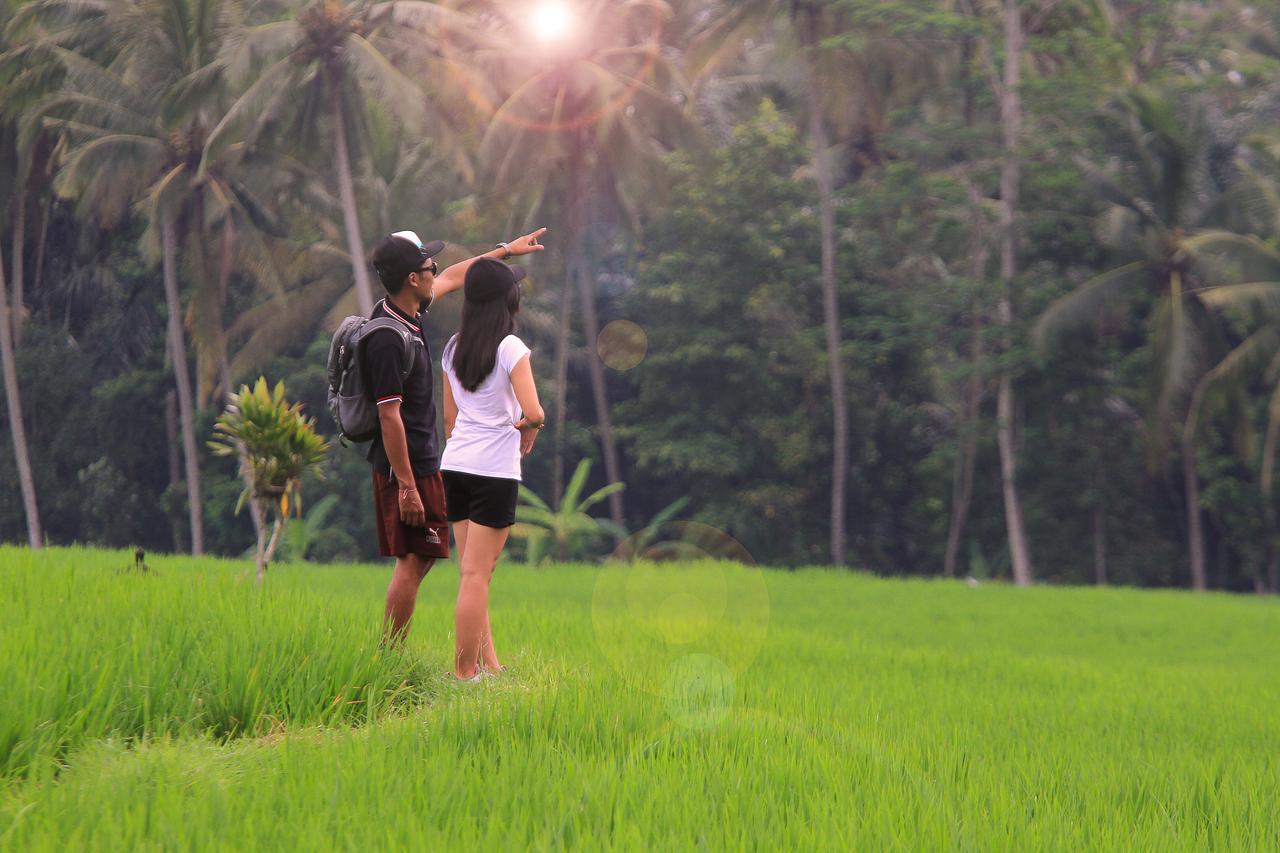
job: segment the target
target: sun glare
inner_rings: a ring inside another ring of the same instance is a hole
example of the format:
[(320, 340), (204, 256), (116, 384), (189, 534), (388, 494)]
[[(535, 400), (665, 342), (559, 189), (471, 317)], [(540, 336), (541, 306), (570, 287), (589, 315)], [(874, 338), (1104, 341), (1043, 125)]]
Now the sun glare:
[(545, 44), (552, 44), (565, 41), (571, 34), (574, 25), (572, 12), (566, 4), (561, 2), (543, 2), (534, 9), (530, 20), (533, 34), (537, 39)]

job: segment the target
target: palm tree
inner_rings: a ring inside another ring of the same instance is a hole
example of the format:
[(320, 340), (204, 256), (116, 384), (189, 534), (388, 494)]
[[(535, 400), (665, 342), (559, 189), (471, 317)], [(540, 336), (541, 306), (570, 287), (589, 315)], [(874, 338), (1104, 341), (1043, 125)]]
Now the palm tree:
[[(2, 248), (0, 246), (0, 368), (3, 372), (6, 406), (17, 471), (27, 525), (30, 546), (34, 549), (42, 548), (43, 538), (29, 450), (27, 445), (15, 356), (15, 333), (19, 326), (18, 316), (22, 310), (22, 298), (16, 293), (11, 308)], [(0, 173), (8, 184), (20, 174), (7, 174), (9, 168), (18, 158), (12, 156), (18, 147), (17, 129), (11, 121), (0, 118)], [(0, 68), (0, 94), (7, 105), (13, 96), (14, 75), (21, 79), (21, 72), (6, 62)], [(7, 33), (14, 9), (7, 1), (0, 9), (0, 33)], [(19, 212), (25, 208), (22, 192), (16, 192)], [(21, 251), (20, 229), (15, 226), (15, 246)], [(8, 43), (0, 43), (0, 53), (9, 56)]]
[[(847, 478), (849, 467), (849, 423), (836, 264), (835, 178), (832, 161), (831, 119), (834, 115), (845, 138), (852, 142), (844, 151), (854, 174), (879, 161), (876, 143), (884, 125), (883, 95), (874, 68), (926, 67), (927, 63), (903, 62), (917, 58), (905, 41), (884, 52), (864, 44), (857, 51), (831, 47), (850, 29), (853, 20), (839, 4), (819, 0), (748, 0), (741, 2), (712, 4), (714, 12), (694, 43), (693, 62), (699, 82), (705, 84), (722, 62), (738, 51), (745, 37), (766, 28), (779, 28), (775, 40), (793, 43), (808, 121), (812, 173), (817, 187), (821, 265), (819, 278), (832, 410), (832, 441), (830, 551), (833, 564), (845, 563)], [(862, 20), (868, 30), (874, 25)]]
[[(24, 4), (5, 3), (0, 12), (0, 79), (6, 80), (0, 115), (17, 123), (14, 155), (15, 172), (9, 185), (13, 187), (12, 268), (13, 292), (12, 318), (14, 346), (21, 346), (26, 316), (26, 284), (25, 255), (29, 207), (33, 198), (41, 198), (41, 212), (37, 251), (37, 279), (41, 276), (44, 247), (48, 224), (48, 192), (51, 182), (50, 170), (54, 141), (44, 127), (22, 122), (35, 103), (58, 89), (62, 82), (62, 65), (49, 49), (50, 43), (91, 52), (101, 49), (90, 34), (92, 25), (101, 20), (101, 10), (84, 7), (69, 11), (63, 3), (38, 1)], [(44, 32), (43, 19), (51, 12), (56, 15), (56, 35), (51, 37)]]
[[(507, 188), (520, 179), (529, 210), (539, 210), (545, 221), (556, 207), (566, 219), (563, 235), (565, 276), (560, 295), (555, 373), (555, 429), (552, 494), (560, 495), (564, 478), (564, 448), (573, 290), (581, 302), (590, 381), (608, 483), (621, 483), (622, 471), (614, 434), (604, 366), (594, 351), (599, 332), (595, 277), (589, 245), (591, 225), (610, 218), (621, 220), (634, 234), (639, 232), (639, 215), (631, 190), (639, 183), (652, 191), (660, 154), (667, 143), (690, 127), (685, 113), (682, 81), (666, 47), (670, 8), (660, 0), (643, 0), (622, 5), (593, 0), (578, 7), (576, 29), (565, 41), (534, 50), (512, 51), (511, 46), (529, 40), (521, 19), (509, 12), (503, 21), (511, 44), (479, 52), (484, 75), (507, 86), (497, 89), (477, 77), (472, 87), (493, 109), (481, 146), (481, 160), (496, 163), (494, 184)], [(616, 526), (626, 517), (620, 489), (610, 495), (610, 515)]]
[[(1045, 350), (1069, 331), (1094, 329), (1100, 321), (1121, 316), (1121, 310), (1154, 299), (1148, 331), (1156, 353), (1150, 421), (1154, 456), (1164, 457), (1176, 419), (1175, 411), (1204, 374), (1207, 349), (1214, 335), (1213, 321), (1206, 308), (1206, 292), (1194, 285), (1214, 283), (1224, 262), (1238, 263), (1258, 256), (1259, 245), (1232, 233), (1200, 227), (1216, 213), (1212, 206), (1196, 205), (1194, 191), (1199, 165), (1194, 158), (1196, 125), (1172, 99), (1141, 87), (1121, 97), (1116, 118), (1129, 143), (1121, 170), (1130, 180), (1118, 179), (1088, 161), (1080, 164), (1107, 205), (1105, 243), (1127, 262), (1092, 279), (1052, 304), (1037, 320), (1032, 335), (1038, 347)], [(1180, 438), (1192, 587), (1200, 591), (1207, 587), (1198, 475), (1195, 466), (1195, 406), (1189, 406)]]
[[(1268, 537), (1266, 546), (1269, 580), (1265, 582), (1255, 566), (1255, 586), (1260, 591), (1268, 587), (1275, 592), (1278, 560), (1280, 556), (1275, 547), (1275, 515), (1273, 503), (1273, 487), (1277, 440), (1280, 435), (1280, 317), (1275, 312), (1280, 303), (1280, 284), (1273, 282), (1248, 282), (1207, 288), (1196, 294), (1203, 303), (1223, 309), (1245, 309), (1260, 306), (1271, 316), (1232, 349), (1197, 381), (1191, 395), (1182, 435), (1184, 453), (1194, 453), (1202, 417), (1230, 410), (1236, 417), (1242, 435), (1251, 435), (1252, 428), (1246, 407), (1241, 405), (1252, 383), (1260, 380), (1271, 389), (1267, 413), (1266, 437), (1261, 456), (1258, 481)], [(1248, 448), (1254, 442), (1246, 440), (1243, 445)], [(1246, 458), (1244, 463), (1252, 465), (1252, 460)]]
[[(182, 429), (192, 553), (203, 553), (203, 522), (198, 454), (195, 433), (195, 404), (188, 364), (179, 273), (180, 253), (185, 256), (189, 279), (198, 284), (209, 280), (203, 240), (206, 220), (206, 187), (198, 176), (207, 134), (213, 122), (221, 76), (216, 64), (220, 18), (219, 6), (211, 0), (137, 0), (104, 6), (96, 28), (110, 35), (114, 49), (96, 60), (62, 46), (56, 32), (44, 46), (62, 62), (64, 76), (63, 88), (34, 105), (27, 120), (64, 133), (71, 147), (55, 181), (55, 191), (76, 202), (78, 213), (108, 227), (121, 219), (132, 204), (141, 203), (149, 223), (143, 247), (160, 258), (168, 314), (168, 352), (174, 371)], [(45, 0), (45, 9), (56, 9), (59, 0)], [(62, 2), (74, 14), (79, 5)]]
[[(1201, 415), (1212, 415), (1228, 409), (1239, 415), (1243, 407), (1237, 403), (1252, 389), (1260, 386), (1268, 392), (1265, 433), (1258, 469), (1258, 482), (1269, 538), (1266, 549), (1266, 581), (1256, 574), (1257, 587), (1280, 592), (1280, 551), (1275, 540), (1277, 532), (1274, 498), (1275, 466), (1280, 443), (1280, 251), (1257, 237), (1237, 237), (1213, 233), (1187, 241), (1194, 247), (1219, 252), (1219, 278), (1240, 281), (1203, 288), (1195, 294), (1199, 300), (1225, 315), (1261, 321), (1200, 379), (1193, 391), (1184, 430), (1184, 442), (1195, 442)], [(1241, 177), (1228, 191), (1224, 208), (1239, 229), (1280, 237), (1280, 143), (1273, 133), (1252, 137), (1237, 162)], [(1247, 414), (1237, 422), (1248, 435), (1252, 427)]]
[[(287, 139), (310, 139), (321, 133), (329, 134), (332, 148), (328, 159), (336, 173), (344, 236), (361, 312), (372, 312), (373, 296), (364, 252), (353, 165), (366, 130), (370, 111), (416, 131), (425, 122), (426, 106), (424, 92), (390, 60), (407, 49), (396, 37), (411, 32), (424, 36), (420, 28), (433, 27), (437, 36), (448, 23), (450, 36), (457, 37), (468, 29), (467, 19), (443, 5), (425, 2), (370, 3), (317, 0), (295, 15), (287, 4), (266, 3), (258, 9), (271, 19), (265, 22), (246, 21), (233, 30), (222, 53), (233, 82), (253, 81), (211, 134), (209, 151), (216, 154), (224, 144), (245, 138), (254, 139), (268, 131)], [(426, 61), (420, 46), (414, 53), (416, 61)]]

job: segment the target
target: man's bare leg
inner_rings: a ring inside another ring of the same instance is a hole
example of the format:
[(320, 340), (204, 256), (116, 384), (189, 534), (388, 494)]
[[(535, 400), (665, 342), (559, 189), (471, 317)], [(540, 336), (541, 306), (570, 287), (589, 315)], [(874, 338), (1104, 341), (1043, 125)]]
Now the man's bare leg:
[(408, 629), (415, 607), (419, 587), (421, 582), (433, 564), (434, 560), (411, 554), (397, 558), (387, 593), (384, 621), (384, 642), (398, 643), (402, 641)]
[(488, 627), (487, 620), (489, 584), (495, 564), (509, 535), (509, 528), (496, 529), (477, 524), (468, 524), (466, 535), (467, 544), (460, 568), (460, 581), (455, 616), (456, 643), (455, 675), (461, 678), (470, 678), (477, 673)]

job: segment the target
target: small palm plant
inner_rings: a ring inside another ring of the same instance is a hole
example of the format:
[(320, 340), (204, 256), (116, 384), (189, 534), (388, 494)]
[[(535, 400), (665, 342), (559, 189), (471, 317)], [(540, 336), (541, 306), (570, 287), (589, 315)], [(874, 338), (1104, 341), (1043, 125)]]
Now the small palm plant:
[(521, 504), (517, 507), (517, 523), (511, 532), (514, 537), (527, 539), (526, 561), (531, 564), (539, 563), (548, 540), (555, 550), (556, 560), (567, 561), (584, 542), (606, 533), (621, 539), (627, 535), (627, 531), (609, 520), (593, 518), (585, 511), (626, 487), (623, 483), (611, 483), (584, 498), (581, 497), (591, 465), (591, 460), (582, 460), (577, 467), (560, 501), (559, 508), (554, 510), (546, 502), (524, 486), (519, 487)]
[(671, 503), (656, 514), (648, 524), (622, 542), (615, 551), (613, 557), (631, 562), (643, 558), (652, 559), (666, 543), (663, 537), (675, 518), (689, 503), (689, 498), (684, 496)]
[(301, 477), (310, 470), (320, 473), (320, 465), (330, 445), (315, 431), (315, 420), (301, 415), (301, 404), (290, 405), (286, 400), (283, 381), (270, 388), (265, 378), (260, 376), (253, 388), (242, 386), (239, 393), (231, 395), (229, 403), (215, 425), (216, 436), (208, 445), (217, 455), (238, 457), (246, 486), (236, 507), (237, 514), (248, 500), (256, 502), (263, 520), (272, 514), (274, 521), (269, 540), (264, 525), (259, 528), (256, 551), (258, 584), (262, 584), (269, 563), (274, 555), (284, 523), (291, 511), (298, 512), (301, 506)]

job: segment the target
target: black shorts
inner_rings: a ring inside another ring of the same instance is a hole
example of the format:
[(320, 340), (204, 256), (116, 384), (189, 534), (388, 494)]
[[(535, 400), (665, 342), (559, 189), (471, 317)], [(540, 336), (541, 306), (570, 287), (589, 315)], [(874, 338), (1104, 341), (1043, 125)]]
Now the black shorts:
[(441, 472), (443, 477), (448, 520), (452, 522), (469, 521), (491, 528), (507, 528), (514, 524), (519, 485), (519, 481), (445, 470)]

